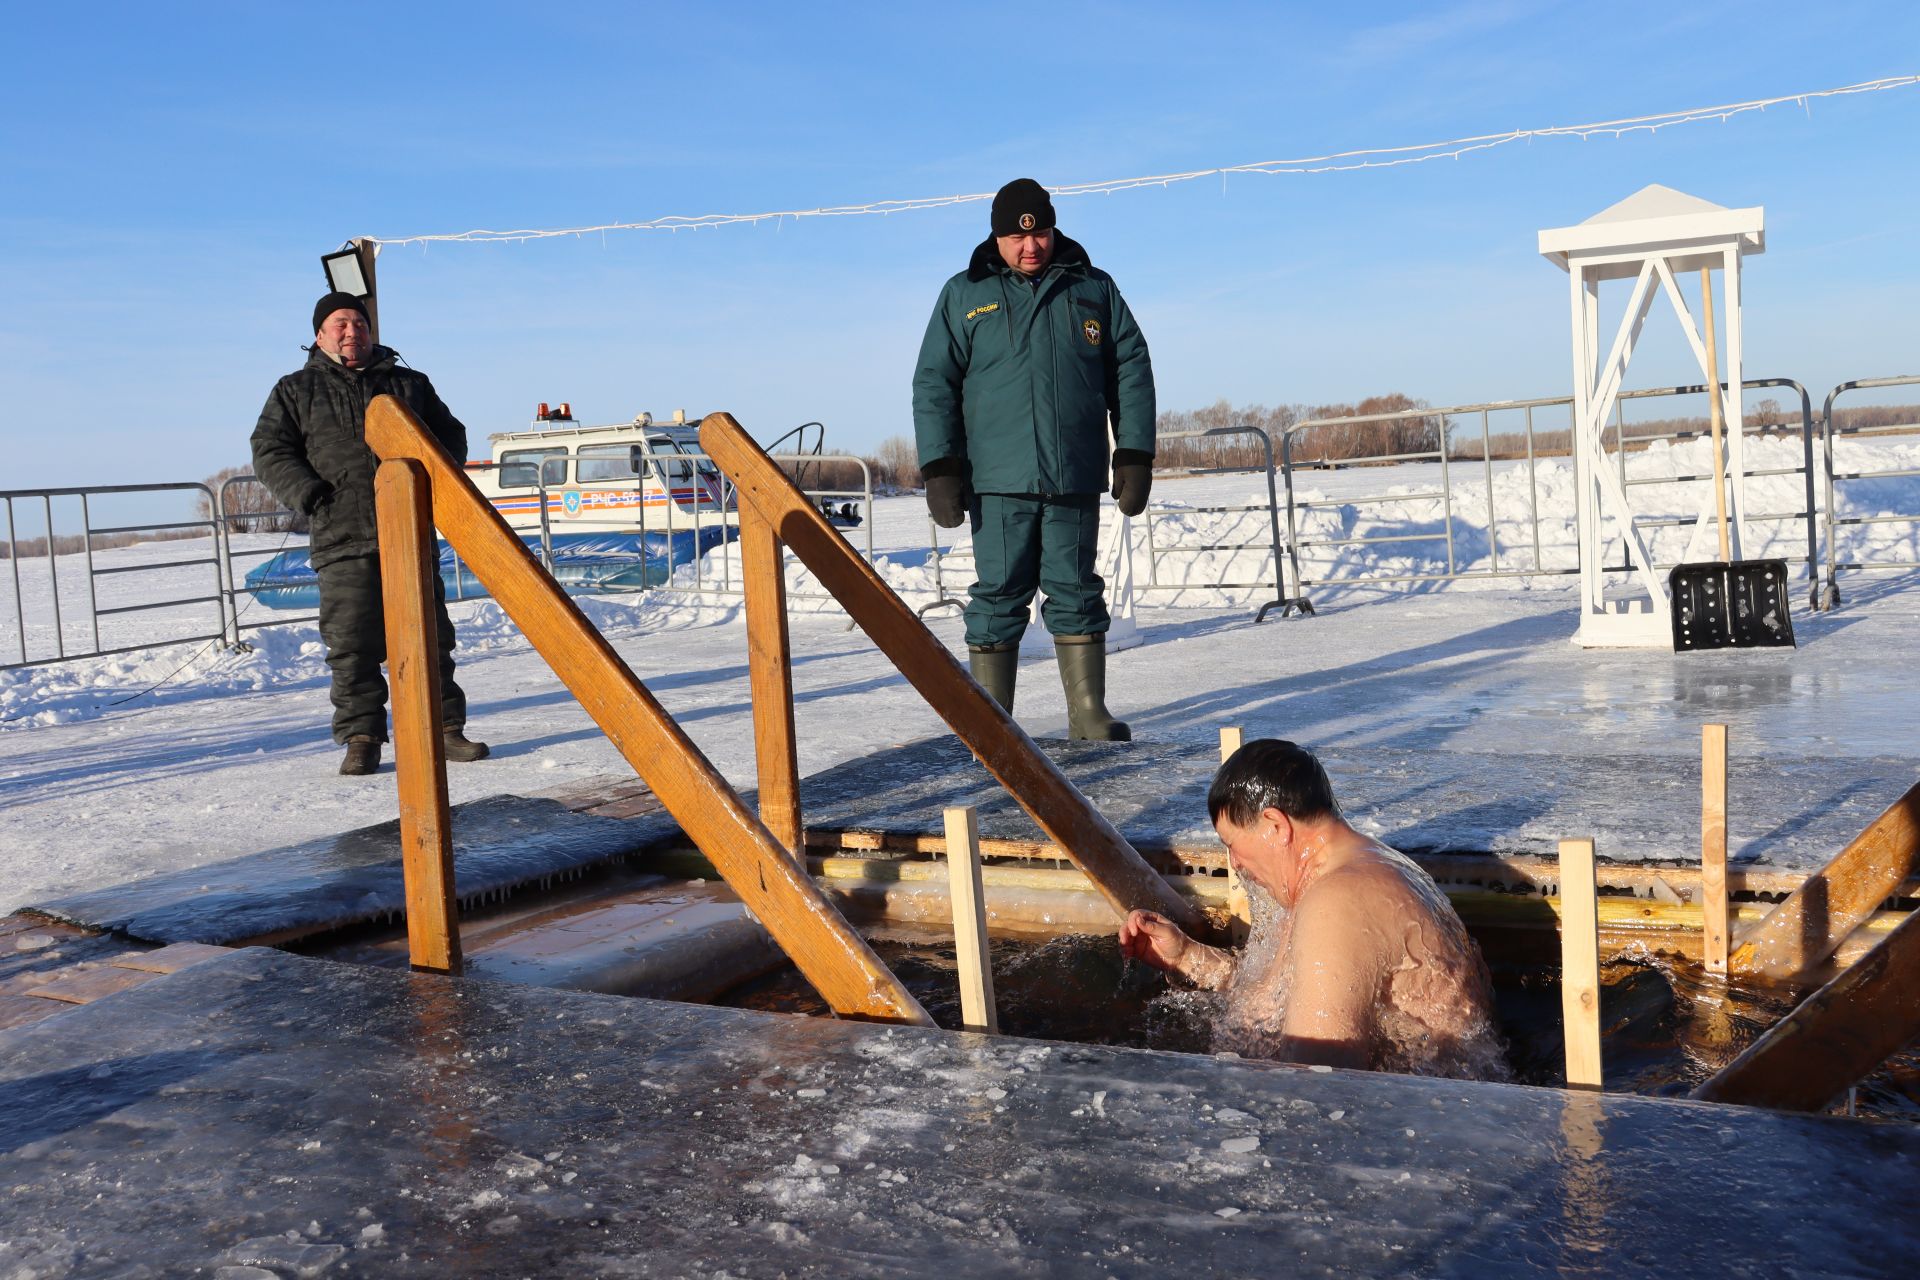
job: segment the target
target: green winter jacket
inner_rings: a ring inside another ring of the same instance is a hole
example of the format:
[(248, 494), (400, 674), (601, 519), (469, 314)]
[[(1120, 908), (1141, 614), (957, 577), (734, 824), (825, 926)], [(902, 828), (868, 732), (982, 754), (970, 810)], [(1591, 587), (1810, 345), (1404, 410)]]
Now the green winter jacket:
[(1156, 404), (1147, 343), (1111, 277), (1092, 266), (1080, 244), (1057, 233), (1053, 259), (1034, 284), (1004, 264), (991, 237), (975, 250), (968, 269), (947, 281), (929, 322), (914, 379), (914, 420), (920, 466), (967, 477), (974, 492), (1046, 495), (1098, 493), (1109, 486), (1109, 420), (1115, 447), (1150, 456), (1154, 451)]
[(465, 464), (467, 431), (441, 401), (425, 374), (399, 364), (397, 352), (375, 345), (366, 366), (356, 371), (338, 363), (314, 346), (304, 367), (280, 379), (267, 399), (251, 438), (254, 473), (282, 505), (310, 516), (310, 558), (316, 568), (350, 557), (376, 554), (378, 547), (372, 479), (379, 460), (364, 441), (365, 414), (372, 397), (393, 394), (419, 417), (457, 465)]

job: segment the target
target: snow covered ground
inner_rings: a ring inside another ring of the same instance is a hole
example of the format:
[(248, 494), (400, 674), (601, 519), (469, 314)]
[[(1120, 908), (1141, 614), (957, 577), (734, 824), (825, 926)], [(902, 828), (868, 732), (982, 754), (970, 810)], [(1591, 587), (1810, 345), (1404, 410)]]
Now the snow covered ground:
[[(1144, 643), (1111, 658), (1110, 702), (1141, 736), (1201, 735), (1228, 723), (1356, 756), (1372, 746), (1512, 757), (1512, 788), (1526, 789), (1528, 757), (1642, 756), (1652, 771), (1692, 766), (1702, 720), (1730, 723), (1737, 772), (1765, 761), (1911, 758), (1920, 579), (1891, 573), (1845, 579), (1846, 608), (1810, 615), (1803, 581), (1794, 586), (1799, 652), (1583, 652), (1567, 642), (1577, 624), (1572, 578), (1553, 576), (1379, 588), (1350, 580), (1444, 572), (1448, 553), (1429, 467), (1302, 474), (1305, 541), (1416, 535), (1415, 540), (1310, 549), (1307, 578), (1344, 577), (1350, 584), (1312, 588), (1319, 616), (1252, 623), (1252, 609), (1272, 588), (1213, 589), (1210, 582), (1272, 580), (1269, 554), (1176, 549), (1265, 539), (1266, 514), (1201, 510), (1264, 501), (1264, 479), (1245, 475), (1162, 480), (1155, 497), (1175, 510), (1155, 526), (1159, 580), (1187, 587), (1143, 596), (1138, 617)], [(322, 646), (309, 622), (254, 631), (249, 654), (193, 642), (0, 674), (0, 912), (58, 894), (227, 858), (392, 818), (396, 808), (391, 768), (368, 780), (336, 777)], [(494, 743), (494, 758), (448, 771), (452, 800), (535, 791), (626, 767), (505, 616), (488, 601), (453, 605), (474, 734)], [(754, 781), (743, 615), (735, 599), (657, 593), (581, 599), (582, 608), (724, 773), (744, 788)], [(791, 629), (802, 773), (945, 730), (884, 657), (833, 608), (798, 600)], [(1492, 520), (1479, 464), (1453, 467), (1455, 567), (1532, 567), (1532, 503), (1540, 510), (1541, 565), (1572, 567), (1571, 472), (1565, 460), (1495, 464)], [(935, 599), (924, 504), (912, 496), (878, 502), (873, 532), (880, 573), (914, 605)], [(1036, 737), (1064, 734), (1064, 702), (1049, 660), (1022, 669), (1018, 718)], [(110, 617), (113, 637), (210, 632), (210, 607)], [(103, 594), (176, 581), (175, 598), (196, 593), (205, 566), (101, 578)], [(1635, 476), (1696, 475), (1705, 463), (1682, 446), (1633, 456)], [(99, 565), (192, 559), (206, 544), (162, 543), (97, 554)], [(1883, 482), (1865, 510), (1920, 511), (1910, 480)], [(1646, 829), (1682, 832), (1698, 817), (1652, 812), (1652, 801), (1622, 793), (1620, 806), (1645, 808)], [(1774, 478), (1758, 507), (1794, 511), (1799, 478)], [(1675, 560), (1711, 531), (1668, 529), (1656, 555)], [(1804, 556), (1804, 529), (1784, 526), (1762, 553)], [(944, 611), (928, 623), (958, 653), (959, 617)], [(45, 561), (20, 564), (24, 594), (45, 590)], [(1875, 462), (1890, 468), (1920, 446), (1884, 443)], [(1860, 527), (1898, 551), (1906, 525)], [(963, 595), (968, 572), (949, 567), (947, 592)], [(1353, 503), (1400, 486), (1395, 502)], [(796, 566), (789, 584), (799, 594), (812, 585)], [(1869, 796), (1863, 823), (1887, 801)]]

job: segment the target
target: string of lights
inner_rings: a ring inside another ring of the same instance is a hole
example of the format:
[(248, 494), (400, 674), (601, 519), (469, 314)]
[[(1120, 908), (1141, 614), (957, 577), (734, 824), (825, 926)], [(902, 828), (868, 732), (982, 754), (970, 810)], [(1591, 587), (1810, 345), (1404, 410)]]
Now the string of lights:
[[(1537, 139), (1615, 137), (1701, 122), (1718, 121), (1791, 103), (1810, 111), (1813, 100), (1888, 91), (1920, 85), (1920, 74), (1878, 79), (1835, 88), (1606, 121), (1515, 130), (1415, 145), (1347, 150), (1315, 156), (1218, 166), (1181, 172), (1050, 186), (1053, 198), (1113, 193), (1235, 175), (1309, 175), (1403, 166), (1447, 159)], [(794, 219), (893, 215), (991, 200), (993, 191), (874, 201), (866, 203), (749, 213), (666, 215), (650, 219), (551, 229), (487, 230), (368, 239), (384, 247), (449, 242), (480, 243), (518, 242), (619, 231), (681, 231)]]

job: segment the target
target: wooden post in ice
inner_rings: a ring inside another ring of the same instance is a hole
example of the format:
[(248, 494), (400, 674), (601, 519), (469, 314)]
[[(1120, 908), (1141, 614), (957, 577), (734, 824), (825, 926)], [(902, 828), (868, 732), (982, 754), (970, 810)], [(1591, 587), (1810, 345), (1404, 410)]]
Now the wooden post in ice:
[[(1232, 922), (1229, 928), (1235, 942), (1244, 941), (1250, 930), (1250, 903), (1237, 871), (1228, 863), (1228, 907)], [(1243, 728), (1234, 726), (1220, 729), (1220, 759), (1223, 766), (1243, 744)]]
[(951, 904), (964, 1029), (999, 1034), (984, 910), (977, 813), (972, 805), (944, 809), (944, 815)]
[(434, 581), (437, 570), (428, 475), (420, 463), (403, 458), (380, 462), (375, 475), (376, 518), (380, 549), (388, 665), (391, 681), (395, 763), (410, 965), (416, 971), (458, 974), (462, 971), (444, 754)]
[(1703, 911), (1703, 966), (1708, 973), (1725, 975), (1728, 968), (1730, 918), (1727, 883), (1727, 725), (1706, 723), (1702, 727), (1702, 860), (1701, 903)]
[(1572, 839), (1559, 842), (1559, 892), (1562, 953), (1561, 980), (1567, 1087), (1599, 1090), (1602, 1086), (1599, 1010), (1599, 974), (1594, 843), (1591, 839)]

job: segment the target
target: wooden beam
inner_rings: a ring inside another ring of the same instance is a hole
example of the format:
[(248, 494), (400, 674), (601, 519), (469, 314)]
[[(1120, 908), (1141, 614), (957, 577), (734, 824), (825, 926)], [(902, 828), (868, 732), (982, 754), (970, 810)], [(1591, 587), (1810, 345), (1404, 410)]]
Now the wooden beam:
[(949, 888), (964, 1029), (999, 1034), (986, 925), (976, 810), (972, 805), (944, 809), (948, 848)]
[(1600, 1089), (1602, 1085), (1599, 1008), (1598, 925), (1594, 871), (1594, 842), (1588, 838), (1560, 841), (1559, 847), (1562, 960), (1561, 984), (1568, 1088)]
[(459, 974), (462, 968), (444, 754), (435, 593), (438, 570), (427, 471), (416, 461), (394, 459), (379, 464), (374, 485), (391, 702), (410, 965), (416, 971)]
[(791, 674), (791, 660), (782, 547), (770, 524), (750, 509), (740, 512), (740, 536), (758, 786), (760, 820), (797, 860), (804, 858), (805, 840), (800, 794)]
[(715, 413), (702, 420), (701, 447), (734, 483), (744, 504), (751, 504), (926, 700), (1038, 824), (1085, 871), (1120, 918), (1135, 907), (1157, 911), (1197, 936), (1209, 931), (1202, 917), (1161, 878), (1037, 747), (1023, 730), (973, 681), (966, 670), (727, 413)]
[(1894, 929), (1874, 949), (1802, 1003), (1692, 1094), (1695, 1099), (1805, 1111), (1822, 1111), (1848, 1087), (1867, 1075), (1889, 1056), (1920, 1035), (1920, 913), (1914, 913)]
[(1916, 784), (1882, 813), (1831, 862), (1805, 880), (1797, 890), (1735, 944), (1728, 966), (1733, 974), (1777, 981), (1794, 981), (1818, 968), (1853, 930), (1899, 889), (1915, 870), (1916, 854), (1920, 852), (1920, 784)]
[(1724, 975), (1728, 968), (1729, 910), (1727, 879), (1727, 726), (1723, 724), (1702, 725), (1702, 857), (1701, 890), (1704, 966), (1708, 973)]
[(382, 458), (410, 458), (424, 465), (430, 480), (434, 523), (602, 730), (830, 1006), (843, 1016), (933, 1025), (924, 1010), (772, 835), (549, 575), (510, 527), (477, 491), (461, 464), (449, 458), (409, 409), (390, 396), (378, 396), (367, 411), (366, 442)]

